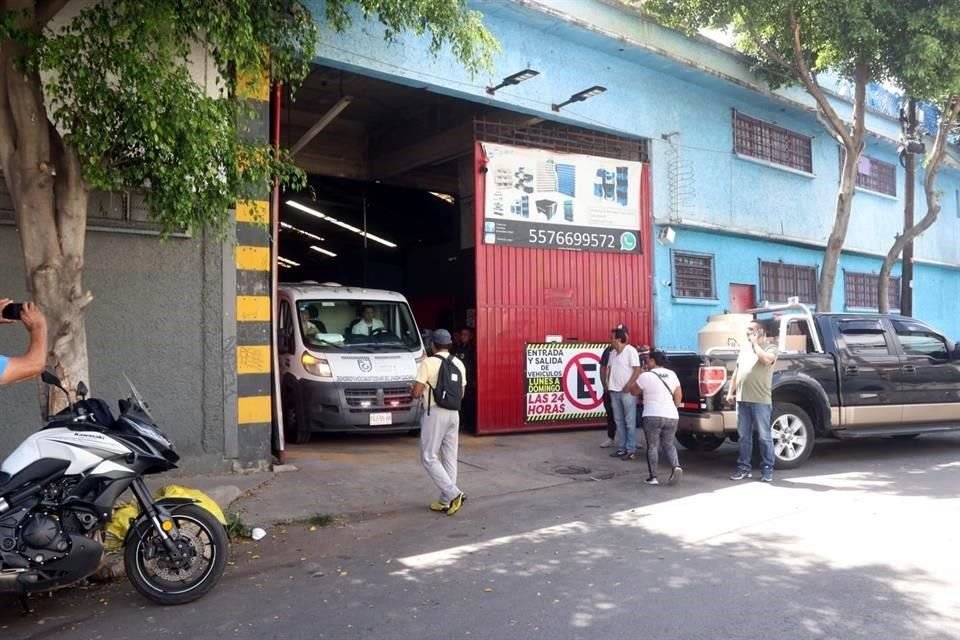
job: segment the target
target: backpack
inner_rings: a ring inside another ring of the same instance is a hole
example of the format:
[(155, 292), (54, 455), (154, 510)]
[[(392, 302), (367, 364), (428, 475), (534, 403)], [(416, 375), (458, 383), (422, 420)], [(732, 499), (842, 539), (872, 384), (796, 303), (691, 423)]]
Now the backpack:
[(459, 368), (454, 363), (456, 357), (449, 355), (448, 357), (432, 356), (440, 360), (437, 382), (437, 386), (431, 390), (433, 399), (437, 406), (450, 410), (460, 410), (463, 396), (463, 378)]

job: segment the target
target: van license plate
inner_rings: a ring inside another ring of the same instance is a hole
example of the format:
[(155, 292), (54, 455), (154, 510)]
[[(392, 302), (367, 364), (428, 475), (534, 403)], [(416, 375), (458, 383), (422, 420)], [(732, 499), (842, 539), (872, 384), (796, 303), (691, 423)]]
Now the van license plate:
[(379, 426), (392, 425), (393, 414), (385, 411), (384, 413), (371, 413), (369, 416), (369, 424), (372, 426)]

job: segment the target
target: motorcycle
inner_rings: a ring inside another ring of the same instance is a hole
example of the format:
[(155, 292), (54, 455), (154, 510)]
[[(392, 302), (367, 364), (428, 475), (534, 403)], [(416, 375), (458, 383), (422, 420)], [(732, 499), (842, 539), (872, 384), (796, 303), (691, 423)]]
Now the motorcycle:
[[(175, 469), (179, 458), (168, 438), (160, 431), (136, 387), (127, 379), (131, 396), (119, 402), (119, 417), (115, 419), (106, 401), (88, 397), (84, 383), (78, 384), (77, 401), (50, 419), (40, 431), (28, 437), (0, 466), (0, 593), (18, 594), (26, 609), (28, 594), (64, 587), (95, 574), (103, 557), (102, 531), (112, 519), (115, 501), (129, 488), (140, 507), (124, 539), (123, 556), (127, 578), (142, 596), (161, 605), (180, 605), (199, 599), (217, 584), (229, 559), (228, 533), (216, 517), (189, 498), (152, 499), (143, 476)], [(67, 393), (59, 379), (47, 370), (42, 381)]]

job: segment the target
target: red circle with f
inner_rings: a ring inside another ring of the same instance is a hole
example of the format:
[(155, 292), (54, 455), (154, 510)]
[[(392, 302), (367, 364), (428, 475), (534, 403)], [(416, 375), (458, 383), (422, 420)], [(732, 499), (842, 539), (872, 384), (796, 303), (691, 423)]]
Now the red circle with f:
[[(579, 354), (572, 358), (565, 367), (561, 382), (564, 394), (571, 404), (581, 410), (588, 411), (598, 408), (602, 403), (602, 397), (588, 376), (583, 366), (586, 360), (600, 364), (600, 356), (589, 352)], [(582, 401), (572, 393), (569, 383), (571, 369), (575, 367), (577, 375), (583, 383), (590, 396), (589, 404)]]

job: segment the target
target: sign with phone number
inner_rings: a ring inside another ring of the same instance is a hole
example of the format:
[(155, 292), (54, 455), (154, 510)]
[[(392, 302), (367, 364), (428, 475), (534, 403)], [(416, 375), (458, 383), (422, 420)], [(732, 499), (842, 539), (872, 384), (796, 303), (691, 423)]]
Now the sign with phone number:
[(624, 230), (599, 230), (595, 228), (520, 222), (511, 220), (497, 221), (488, 220), (485, 224), (486, 239), (490, 244), (585, 251), (641, 253), (640, 232)]

